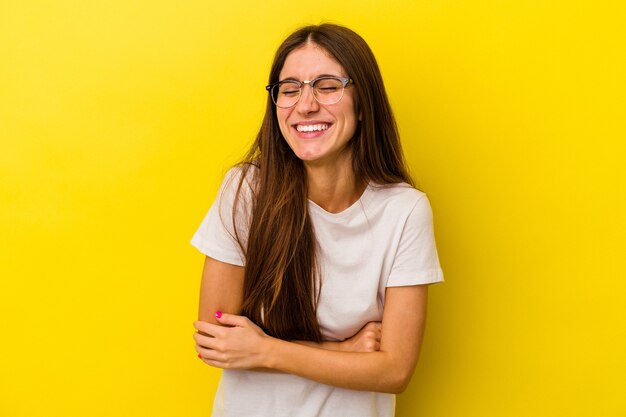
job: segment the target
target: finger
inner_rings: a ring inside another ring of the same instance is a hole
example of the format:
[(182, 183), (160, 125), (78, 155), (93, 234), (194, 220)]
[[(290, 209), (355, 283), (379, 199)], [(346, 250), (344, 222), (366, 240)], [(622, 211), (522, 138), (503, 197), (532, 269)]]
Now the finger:
[(369, 322), (364, 326), (363, 330), (379, 331), (382, 329), (382, 325), (381, 322)]
[(219, 365), (222, 364), (218, 361), (216, 361), (204, 358), (202, 355), (198, 354), (198, 357), (205, 363), (210, 366), (222, 369), (223, 367)]
[(225, 369), (227, 368), (226, 364), (222, 363), (222, 362), (205, 359), (202, 359), (204, 362), (211, 366), (216, 368)]
[(365, 343), (364, 350), (367, 352), (374, 352), (379, 351), (380, 347), (380, 344), (376, 341), (369, 341)]
[(369, 330), (365, 332), (364, 333), (364, 337), (368, 339), (375, 340), (380, 340), (381, 338), (381, 333), (375, 330)]
[(369, 331), (370, 330), (379, 335), (382, 334), (382, 323), (380, 322), (370, 322), (369, 324), (368, 322), (369, 327)]
[(218, 337), (222, 335), (225, 329), (221, 326), (206, 322), (202, 321), (195, 321), (194, 326), (198, 331), (207, 335)]
[(196, 344), (205, 348), (211, 349), (214, 350), (220, 350), (220, 346), (216, 338), (203, 335), (203, 334), (196, 332), (198, 333), (194, 333), (193, 337)]
[(221, 362), (225, 362), (227, 358), (227, 354), (218, 350), (213, 349), (202, 346), (196, 343), (195, 348), (196, 352), (204, 359), (207, 359)]
[(222, 325), (238, 327), (243, 327), (247, 325), (249, 321), (246, 317), (232, 314), (222, 313), (220, 317), (216, 316), (217, 321)]
[(223, 369), (227, 368), (225, 363), (221, 361), (203, 357), (201, 353), (197, 356), (206, 364), (215, 368)]

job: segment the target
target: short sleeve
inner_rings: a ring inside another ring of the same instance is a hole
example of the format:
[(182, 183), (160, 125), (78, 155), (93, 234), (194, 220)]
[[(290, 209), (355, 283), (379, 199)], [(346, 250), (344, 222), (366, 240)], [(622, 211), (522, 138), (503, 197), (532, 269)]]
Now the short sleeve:
[(443, 276), (438, 257), (434, 235), (432, 213), (429, 201), (425, 194), (422, 194), (408, 215), (402, 229), (400, 240), (387, 283), (387, 287), (427, 284), (443, 281)]
[(190, 243), (205, 255), (225, 263), (241, 266), (245, 266), (245, 255), (242, 248), (246, 246), (249, 223), (248, 206), (250, 195), (249, 183), (245, 179), (237, 203), (237, 209), (233, 218), (233, 210), (235, 198), (242, 174), (242, 168), (232, 168), (225, 176), (215, 201), (201, 223)]

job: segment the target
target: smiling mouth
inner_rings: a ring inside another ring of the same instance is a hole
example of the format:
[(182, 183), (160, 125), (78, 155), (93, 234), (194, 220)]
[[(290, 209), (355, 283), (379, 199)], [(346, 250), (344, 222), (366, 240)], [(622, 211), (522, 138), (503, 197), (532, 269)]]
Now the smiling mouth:
[(330, 124), (324, 123), (319, 123), (321, 124), (305, 125), (297, 125), (295, 129), (299, 132), (309, 132), (322, 131), (327, 130), (330, 126)]

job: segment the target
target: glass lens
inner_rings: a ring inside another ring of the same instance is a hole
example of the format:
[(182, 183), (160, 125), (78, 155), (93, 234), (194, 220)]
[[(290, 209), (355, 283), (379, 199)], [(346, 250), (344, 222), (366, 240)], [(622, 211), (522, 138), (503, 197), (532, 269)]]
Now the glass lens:
[(340, 80), (332, 78), (323, 78), (316, 81), (314, 85), (314, 91), (317, 99), (320, 103), (325, 104), (333, 104), (338, 102), (342, 97), (344, 88), (343, 84)]
[(285, 81), (273, 87), (273, 96), (275, 104), (280, 107), (290, 107), (294, 105), (298, 101), (300, 94), (300, 86), (298, 83), (291, 81)]

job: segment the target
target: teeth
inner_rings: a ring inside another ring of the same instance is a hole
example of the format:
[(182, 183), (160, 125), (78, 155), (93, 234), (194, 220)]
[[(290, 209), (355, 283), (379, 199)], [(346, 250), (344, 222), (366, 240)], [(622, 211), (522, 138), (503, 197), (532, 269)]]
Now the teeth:
[(322, 131), (328, 129), (329, 125), (324, 123), (325, 124), (305, 125), (297, 125), (297, 131), (302, 132)]

